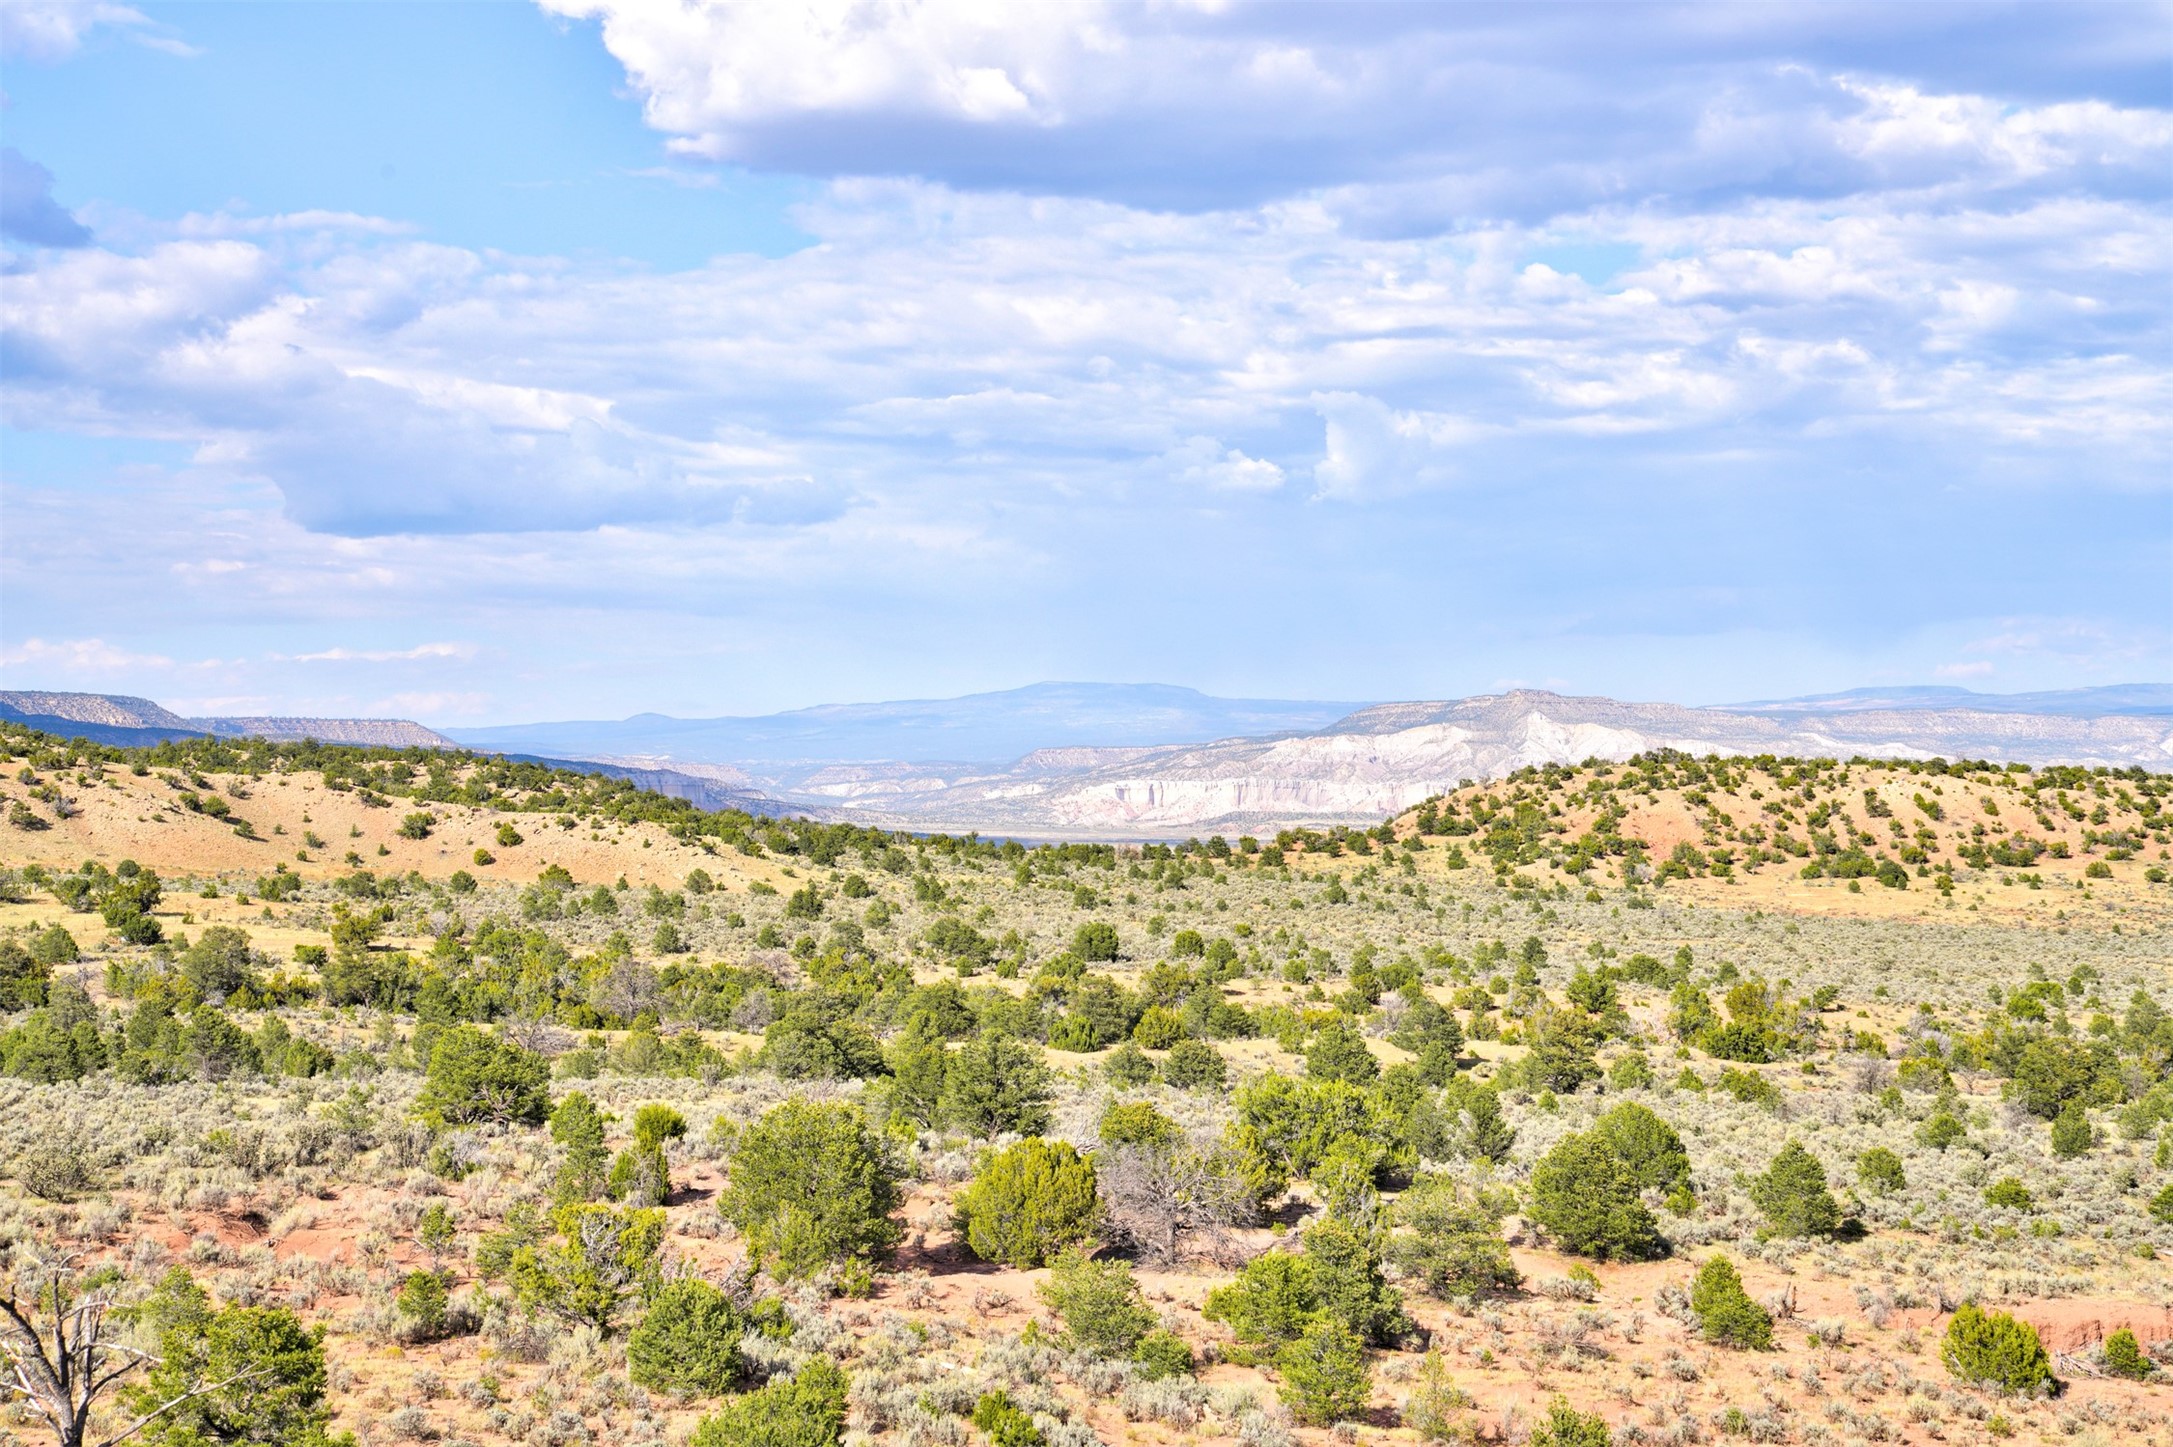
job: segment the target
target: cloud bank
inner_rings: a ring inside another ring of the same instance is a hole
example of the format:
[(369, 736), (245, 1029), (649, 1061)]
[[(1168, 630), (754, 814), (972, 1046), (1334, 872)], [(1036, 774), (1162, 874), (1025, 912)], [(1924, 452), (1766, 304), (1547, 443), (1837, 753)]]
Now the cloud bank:
[[(822, 3), (800, 6), (544, 0), (610, 50), (663, 142), (683, 157), (814, 175), (802, 251), (654, 273), (603, 258), (488, 253), (432, 243), (405, 219), (348, 212), (151, 219), (110, 243), (51, 202), (52, 177), (10, 153), (8, 233), (25, 242), (0, 303), (9, 426), (173, 443), (187, 463), (140, 482), (174, 510), (179, 476), (281, 516), (282, 558), (219, 545), (169, 560), (174, 585), (237, 608), (278, 574), (294, 607), (357, 610), (377, 594), (370, 570), (453, 569), (467, 607), (635, 610), (681, 639), (719, 617), (790, 614), (790, 638), (826, 638), (833, 602), (887, 587), (944, 617), (1033, 579), (1054, 619), (1120, 538), (1155, 562), (1244, 556), (1254, 576), (1389, 577), (1448, 602), (1419, 548), (1521, 554), (1546, 593), (1456, 595), (1509, 648), (1517, 637), (1861, 628), (1878, 611), (1858, 599), (1822, 607), (1817, 565), (1759, 556), (1790, 520), (1875, 502), (1917, 519), (2061, 507), (2112, 544), (2167, 494), (2173, 145), (2163, 6), (2061, 7), (1531, 7)], [(1834, 532), (1903, 632), (1979, 637), (1993, 616), (2065, 616), (1998, 605), (1961, 555), (1900, 559)], [(398, 657), (436, 632), (282, 651), (287, 659)], [(2101, 625), (2129, 639), (2150, 607), (2114, 565)], [(61, 55), (77, 32), (41, 21), (13, 42)], [(1413, 630), (1364, 665), (1399, 669), (1426, 644)], [(1093, 667), (1068, 619), (1057, 657)], [(1631, 556), (1605, 576), (1603, 521)], [(15, 536), (36, 536), (44, 513), (19, 506)]]

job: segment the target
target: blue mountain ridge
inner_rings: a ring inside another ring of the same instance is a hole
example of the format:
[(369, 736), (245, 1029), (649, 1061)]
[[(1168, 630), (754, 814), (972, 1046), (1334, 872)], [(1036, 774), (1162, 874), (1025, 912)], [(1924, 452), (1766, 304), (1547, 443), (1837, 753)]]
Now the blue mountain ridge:
[[(1034, 750), (1079, 747), (1151, 747), (1329, 731), (1367, 702), (1221, 698), (1173, 685), (1046, 682), (1009, 690), (944, 699), (825, 705), (752, 717), (682, 718), (647, 712), (622, 720), (545, 722), (441, 730), (458, 742), (475, 748), (566, 756), (651, 757), (746, 765), (815, 763), (1009, 763)], [(2000, 696), (1949, 686), (1898, 686), (1715, 706), (1713, 712), (1780, 715), (1821, 715), (1881, 709), (1924, 711), (1947, 709), (2070, 716), (2173, 715), (2173, 684), (2131, 684)]]
[(557, 755), (578, 754), (758, 764), (812, 762), (1006, 763), (1038, 749), (1074, 747), (1144, 747), (1318, 731), (1366, 705), (1361, 702), (1225, 699), (1175, 685), (1054, 682), (951, 699), (825, 705), (764, 716), (687, 719), (649, 713), (617, 721), (568, 721), (443, 730), (450, 737), (470, 747)]

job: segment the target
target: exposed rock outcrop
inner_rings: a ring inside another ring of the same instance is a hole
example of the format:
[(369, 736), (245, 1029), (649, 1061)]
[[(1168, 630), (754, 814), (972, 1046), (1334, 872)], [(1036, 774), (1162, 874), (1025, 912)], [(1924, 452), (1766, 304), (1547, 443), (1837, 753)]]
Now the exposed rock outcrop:
[(1464, 781), (1495, 778), (1527, 765), (1622, 759), (1650, 749), (1757, 755), (1986, 758), (1998, 761), (2173, 768), (2173, 727), (2164, 718), (2034, 715), (1972, 710), (1872, 710), (1780, 716), (1521, 691), (1455, 701), (1371, 706), (1316, 734), (1151, 750), (1064, 750), (1028, 756), (1003, 773), (909, 768), (835, 770), (776, 792), (819, 800), (851, 817), (921, 829), (968, 829), (1033, 836), (1108, 837), (1270, 830), (1297, 824), (1371, 823)]

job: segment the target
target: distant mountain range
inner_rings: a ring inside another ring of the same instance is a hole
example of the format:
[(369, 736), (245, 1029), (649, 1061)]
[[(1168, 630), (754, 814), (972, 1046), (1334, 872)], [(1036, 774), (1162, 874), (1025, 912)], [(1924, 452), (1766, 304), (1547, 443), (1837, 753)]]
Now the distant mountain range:
[[(1150, 684), (1041, 683), (1017, 689), (945, 699), (820, 706), (764, 716), (687, 719), (651, 713), (616, 721), (547, 722), (445, 730), (446, 735), (469, 747), (552, 756), (705, 763), (734, 766), (777, 777), (794, 777), (808, 766), (887, 763), (1008, 765), (1035, 751), (1081, 748), (1147, 748), (1318, 732), (1338, 727), (1372, 703), (1218, 698), (1188, 688)], [(1845, 713), (1953, 711), (2093, 717), (2173, 715), (2173, 685), (2139, 684), (2015, 695), (1993, 695), (1937, 686), (1873, 689), (1701, 709), (1699, 713), (1819, 717)]]
[(204, 737), (257, 737), (293, 741), (312, 739), (329, 743), (407, 747), (455, 747), (453, 740), (410, 720), (284, 717), (225, 717), (185, 718), (141, 697), (42, 691), (0, 691), (0, 717), (64, 737), (82, 737), (108, 745), (142, 745), (173, 739)]
[(1312, 733), (1153, 748), (1043, 750), (996, 771), (927, 765), (839, 765), (787, 778), (749, 769), (753, 784), (871, 822), (923, 830), (971, 828), (1026, 837), (1164, 837), (1194, 833), (1260, 833), (1292, 825), (1373, 822), (1465, 781), (1495, 778), (1526, 765), (1621, 759), (1652, 749), (1755, 755), (1987, 758), (1998, 761), (2173, 768), (2173, 718), (2163, 714), (2024, 713), (1973, 707), (1823, 707), (1805, 701), (1771, 712), (1686, 707), (1519, 691), (1454, 701), (1372, 705)]
[(1038, 838), (1135, 838), (1377, 821), (1432, 794), (1535, 764), (1621, 759), (1648, 749), (1807, 756), (1933, 757), (2173, 769), (2173, 687), (2151, 684), (2003, 696), (1952, 688), (1885, 688), (1709, 708), (1524, 691), (1447, 701), (1367, 704), (1221, 699), (1173, 686), (1048, 683), (956, 699), (828, 706), (754, 718), (679, 719), (650, 713), (629, 719), (435, 731), (401, 720), (179, 718), (145, 699), (80, 694), (0, 693), (0, 716), (115, 743), (210, 734), (485, 749), (613, 774), (705, 806), (811, 814), (916, 830), (972, 830)]
[(1055, 747), (1143, 747), (1313, 731), (1329, 726), (1363, 703), (1216, 698), (1184, 687), (1054, 682), (951, 699), (818, 706), (765, 716), (682, 719), (649, 712), (620, 721), (557, 722), (446, 730), (451, 737), (470, 747), (563, 756), (666, 759), (746, 766), (892, 762), (1007, 764), (1033, 751)]

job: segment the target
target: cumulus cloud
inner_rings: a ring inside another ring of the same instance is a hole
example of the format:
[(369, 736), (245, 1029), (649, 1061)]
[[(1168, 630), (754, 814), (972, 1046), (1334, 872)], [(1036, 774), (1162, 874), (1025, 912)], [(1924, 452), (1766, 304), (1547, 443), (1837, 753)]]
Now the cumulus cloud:
[(35, 246), (69, 248), (88, 245), (93, 234), (52, 196), (53, 175), (45, 167), (25, 157), (14, 147), (0, 148), (0, 235)]
[(1226, 448), (1212, 437), (1193, 437), (1167, 455), (1176, 479), (1185, 484), (1228, 492), (1271, 492), (1283, 486), (1286, 474), (1282, 467), (1267, 459), (1252, 457), (1234, 447)]
[[(1987, 69), (2012, 73), (2023, 56), (2038, 86), (2151, 91), (2165, 23), (2161, 7), (2074, 7), (2021, 14), (1968, 5), (1771, 7), (1646, 7), (1631, 25), (1610, 5), (1521, 7), (1512, 24), (1488, 7), (1126, 3), (1007, 6), (968, 0), (825, 0), (785, 6), (753, 0), (538, 0), (549, 12), (594, 20), (656, 126), (680, 152), (803, 173), (918, 175), (958, 185), (1106, 196), (1138, 204), (1207, 209), (1351, 183), (1350, 214), (1382, 228), (1433, 228), (1478, 216), (1523, 218), (1642, 195), (1692, 196), (1751, 186), (1836, 195), (1969, 164), (2025, 176), (2077, 162), (2149, 174), (2150, 118), (2104, 102), (2040, 108), (2020, 127), (1977, 92)], [(1922, 89), (1889, 78), (1902, 57)]]
[(1086, 55), (1112, 51), (1118, 38), (1103, 26), (1103, 7), (1091, 3), (1058, 13), (998, 3), (928, 3), (924, 0), (818, 0), (792, 5), (738, 4), (690, 6), (616, 3), (612, 0), (544, 0), (544, 8), (563, 16), (600, 19), (607, 42), (648, 98), (651, 122), (689, 137), (691, 148), (729, 156), (737, 131), (782, 115), (925, 115), (972, 122), (1061, 120), (1054, 92)]
[(2117, 107), (2095, 99), (2019, 108), (1982, 95), (1929, 93), (1914, 85), (1835, 77), (1832, 90), (1859, 103), (1855, 109), (1834, 115), (1829, 123), (1835, 149), (1876, 168), (1887, 184), (1943, 184), (1970, 173), (2002, 182), (2024, 182), (2056, 172), (2071, 177), (2080, 169), (2115, 173), (2150, 168), (2173, 141), (2173, 117), (2152, 109)]
[(1456, 481), (1460, 472), (1458, 456), (1483, 430), (1467, 419), (1440, 413), (1393, 411), (1376, 398), (1347, 393), (1316, 394), (1311, 402), (1325, 424), (1325, 454), (1313, 469), (1317, 497), (1342, 501), (1360, 501), (1444, 486)]

